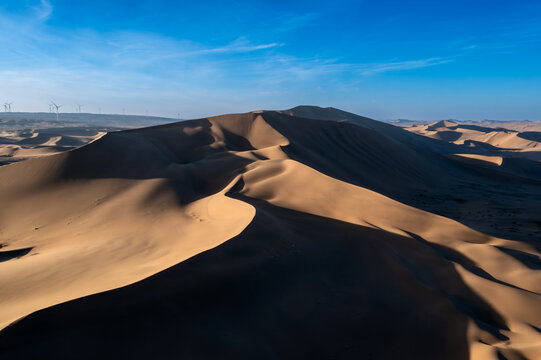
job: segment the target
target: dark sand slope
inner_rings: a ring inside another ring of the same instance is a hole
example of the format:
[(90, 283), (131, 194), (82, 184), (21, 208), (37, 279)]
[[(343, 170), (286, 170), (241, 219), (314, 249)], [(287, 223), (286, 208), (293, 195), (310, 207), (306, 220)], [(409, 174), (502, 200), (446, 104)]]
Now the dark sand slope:
[(541, 183), (537, 180), (448, 157), (447, 148), (458, 147), (334, 109), (302, 107), (282, 112), (258, 112), (215, 117), (149, 128), (111, 133), (80, 149), (0, 167), (0, 242), (5, 243), (0, 270), (0, 321), (5, 328), (0, 334), (0, 353), (9, 358), (239, 358), (516, 359), (541, 357), (540, 236)]

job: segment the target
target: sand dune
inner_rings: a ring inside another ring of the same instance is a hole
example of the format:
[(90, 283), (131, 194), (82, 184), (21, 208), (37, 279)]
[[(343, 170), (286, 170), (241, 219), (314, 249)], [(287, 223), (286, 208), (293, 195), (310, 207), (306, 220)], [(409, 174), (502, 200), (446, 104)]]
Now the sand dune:
[(503, 158), (500, 156), (492, 156), (473, 154), (453, 154), (448, 157), (471, 164), (489, 164), (497, 166), (501, 166), (503, 162)]
[(499, 121), (493, 122), (487, 121), (483, 121), (477, 124), (485, 127), (496, 128), (504, 128), (510, 130), (514, 130), (520, 132), (541, 132), (541, 121)]
[(480, 148), (481, 153), (494, 153), (498, 152), (508, 158), (519, 157), (537, 161), (541, 161), (541, 132), (531, 131), (526, 131), (522, 132), (501, 127), (487, 127), (469, 124), (460, 124), (449, 121), (441, 121), (436, 123), (425, 125), (417, 125), (406, 128), (409, 131), (429, 137), (458, 145), (465, 145), (471, 148)]
[[(0, 285), (0, 352), (14, 358), (63, 357), (204, 358), (225, 358), (532, 359), (541, 358), (541, 283), (540, 238), (541, 181), (528, 172), (538, 146), (513, 131), (461, 128), (446, 122), (406, 130), (331, 108), (299, 107), (288, 110), (233, 114), (107, 134), (86, 145), (73, 150), (0, 167)], [(56, 146), (63, 138), (49, 137), (45, 144)], [(488, 148), (470, 146), (467, 140), (487, 144)], [(513, 145), (513, 158), (503, 154)], [(44, 144), (38, 134), (29, 140)]]
[(113, 128), (78, 127), (76, 128), (64, 128), (42, 129), (36, 130), (32, 129), (20, 130), (4, 130), (0, 131), (0, 165), (46, 155), (51, 155), (79, 147), (97, 139)]

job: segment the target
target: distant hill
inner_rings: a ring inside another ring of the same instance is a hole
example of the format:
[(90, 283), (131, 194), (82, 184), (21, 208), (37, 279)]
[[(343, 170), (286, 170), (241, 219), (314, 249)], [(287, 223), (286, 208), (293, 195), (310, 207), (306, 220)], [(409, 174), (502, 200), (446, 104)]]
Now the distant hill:
[(77, 113), (62, 113), (58, 115), (58, 121), (55, 113), (10, 112), (0, 113), (0, 130), (39, 129), (43, 128), (64, 127), (77, 127), (81, 126), (88, 127), (104, 127), (133, 128), (151, 126), (174, 122), (179, 120), (170, 118), (149, 116), (129, 115), (105, 114)]
[(395, 119), (393, 120), (388, 120), (387, 122), (397, 126), (401, 126), (401, 127), (428, 123), (424, 121), (405, 119)]

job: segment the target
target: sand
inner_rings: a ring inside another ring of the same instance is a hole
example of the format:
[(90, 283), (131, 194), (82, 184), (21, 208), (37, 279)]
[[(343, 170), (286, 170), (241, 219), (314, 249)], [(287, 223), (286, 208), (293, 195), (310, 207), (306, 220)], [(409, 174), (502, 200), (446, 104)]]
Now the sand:
[(405, 129), (412, 132), (458, 145), (464, 145), (471, 148), (482, 147), (481, 152), (488, 153), (494, 153), (498, 152), (506, 157), (519, 157), (537, 161), (541, 161), (541, 132), (526, 130), (534, 126), (535, 123), (525, 123), (515, 124), (514, 129), (521, 129), (517, 130), (501, 127), (507, 123), (498, 124), (498, 128), (493, 124), (489, 127), (467, 124), (460, 124), (450, 121), (441, 121), (433, 124), (412, 126)]
[(6, 164), (41, 156), (56, 154), (76, 148), (91, 142), (106, 134), (109, 128), (83, 127), (72, 127), (45, 129), (1, 129), (8, 126), (0, 126), (0, 165)]
[[(299, 107), (288, 110), (233, 114), (133, 130), (111, 132), (82, 147), (0, 167), (0, 326), (0, 352), (15, 358), (49, 357), (54, 358), (225, 358), (532, 359), (541, 358), (541, 262), (539, 256), (541, 233), (541, 181), (530, 164), (536, 162), (537, 145), (512, 131), (457, 128), (453, 123), (440, 123), (406, 130), (332, 108)], [(469, 146), (468, 140), (487, 146)]]

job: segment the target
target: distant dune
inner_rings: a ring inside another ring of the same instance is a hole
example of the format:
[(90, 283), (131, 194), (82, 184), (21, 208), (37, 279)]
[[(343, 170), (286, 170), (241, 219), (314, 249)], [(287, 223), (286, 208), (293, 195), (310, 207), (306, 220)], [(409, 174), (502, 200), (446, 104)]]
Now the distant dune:
[(7, 358), (72, 358), (315, 359), (541, 359), (541, 177), (538, 134), (441, 122), (404, 129), (332, 108), (303, 106), (283, 111), (259, 111), (206, 118), (137, 129), (85, 135), (34, 135), (16, 140), (53, 146), (88, 144), (54, 155), (37, 157), (0, 167), (0, 353)]
[[(541, 132), (513, 130), (501, 127), (488, 127), (477, 125), (457, 123), (450, 121), (442, 121), (425, 125), (417, 125), (406, 128), (408, 131), (452, 144), (458, 145), (462, 152), (450, 155), (455, 159), (467, 162), (477, 161), (480, 166), (483, 162), (487, 165), (497, 165), (497, 170), (510, 173), (514, 175), (541, 180)], [(514, 126), (517, 130), (525, 128), (526, 124)]]
[[(522, 121), (518, 120), (514, 121), (490, 120), (442, 120), (457, 124), (478, 126), (490, 128), (504, 128), (510, 130), (514, 130), (522, 132), (532, 131), (539, 132), (541, 131), (541, 120), (533, 121), (526, 120)], [(395, 120), (390, 120), (389, 123), (402, 127), (410, 127), (434, 124), (437, 121), (422, 121), (403, 119), (399, 119)]]
[(107, 128), (85, 127), (81, 126), (72, 128), (29, 129), (23, 130), (6, 130), (0, 131), (0, 165), (2, 165), (31, 158), (54, 154), (69, 150), (86, 144), (102, 136), (108, 132), (118, 130), (114, 128)]
[(155, 117), (127, 115), (107, 115), (80, 113), (65, 113), (59, 114), (59, 121), (54, 113), (34, 113), (6, 112), (0, 114), (0, 166), (9, 163), (23, 160), (34, 157), (53, 154), (69, 150), (88, 143), (108, 132), (139, 127), (170, 123), (174, 119)]
[(484, 127), (501, 128), (505, 128), (510, 130), (514, 130), (522, 132), (532, 131), (541, 132), (541, 121), (496, 121), (484, 120), (486, 121), (481, 121), (476, 124)]
[[(472, 146), (478, 143), (487, 144), (499, 150), (510, 150), (516, 152), (541, 152), (541, 132), (527, 131), (529, 132), (522, 132), (501, 127), (487, 127), (476, 125), (455, 123), (455, 122), (445, 120), (425, 125), (417, 125), (406, 128), (407, 130), (430, 137), (460, 145), (466, 144)], [(541, 157), (535, 157), (541, 160), (541, 158)]]

